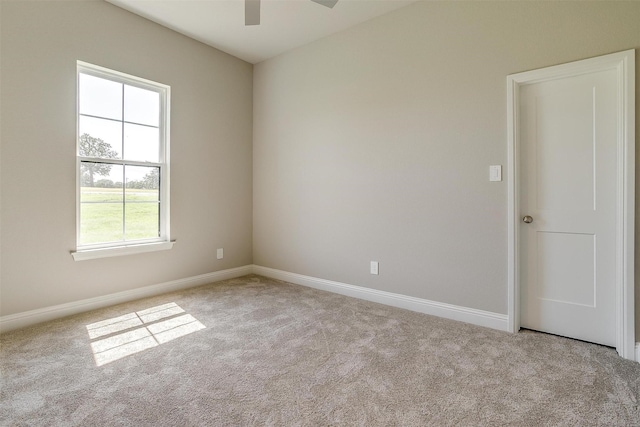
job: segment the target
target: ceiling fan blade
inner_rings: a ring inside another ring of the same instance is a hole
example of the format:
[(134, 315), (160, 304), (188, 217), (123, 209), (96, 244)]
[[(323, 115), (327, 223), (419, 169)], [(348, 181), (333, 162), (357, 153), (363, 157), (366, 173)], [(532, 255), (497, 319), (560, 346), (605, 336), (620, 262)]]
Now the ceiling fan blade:
[(245, 26), (260, 25), (260, 0), (245, 0)]
[(334, 7), (338, 0), (310, 0), (318, 4), (320, 4), (329, 8), (333, 8)]

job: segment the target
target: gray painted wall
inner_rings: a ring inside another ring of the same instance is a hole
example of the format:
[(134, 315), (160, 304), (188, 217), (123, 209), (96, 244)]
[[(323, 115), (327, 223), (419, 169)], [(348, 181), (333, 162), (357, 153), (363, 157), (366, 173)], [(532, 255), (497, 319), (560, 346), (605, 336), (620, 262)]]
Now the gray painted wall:
[[(640, 46), (640, 2), (421, 2), (256, 65), (254, 72), (254, 264), (442, 302), (505, 314), (507, 310), (507, 184), (488, 181), (489, 164), (506, 165), (506, 75), (638, 47)], [(380, 261), (380, 276), (369, 275), (369, 261)], [(640, 290), (636, 290), (636, 308), (640, 314)]]
[[(252, 66), (104, 2), (2, 2), (0, 60), (1, 225), (0, 314), (7, 315), (253, 263), (264, 266), (499, 313), (506, 313), (506, 183), (489, 183), (488, 165), (506, 163), (506, 75), (640, 46), (640, 3), (422, 2), (257, 65), (252, 73)], [(75, 263), (69, 253), (75, 246), (75, 63), (78, 59), (172, 85), (172, 236), (178, 242), (172, 251)], [(368, 275), (370, 260), (380, 261), (380, 276)], [(215, 261), (215, 248), (225, 247), (225, 260)], [(636, 290), (637, 309), (640, 314), (640, 290)]]
[[(1, 297), (0, 312), (3, 316), (250, 264), (252, 258), (252, 65), (235, 58), (104, 2), (2, 2), (1, 25), (1, 100), (2, 186)], [(172, 89), (171, 124), (171, 235), (177, 242), (172, 250), (132, 256), (75, 262), (69, 254), (75, 247), (76, 60), (81, 60), (170, 85)], [(217, 261), (215, 249), (224, 246), (225, 259)]]

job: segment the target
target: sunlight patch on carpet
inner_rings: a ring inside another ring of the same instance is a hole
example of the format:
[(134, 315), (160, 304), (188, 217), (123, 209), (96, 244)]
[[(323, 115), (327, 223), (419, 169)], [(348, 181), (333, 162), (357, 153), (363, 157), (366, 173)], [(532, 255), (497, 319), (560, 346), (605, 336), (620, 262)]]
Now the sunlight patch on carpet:
[(181, 337), (206, 328), (203, 324), (174, 303), (166, 304), (86, 325), (89, 336), (92, 341), (91, 346), (97, 366), (101, 366), (122, 358), (160, 345)]

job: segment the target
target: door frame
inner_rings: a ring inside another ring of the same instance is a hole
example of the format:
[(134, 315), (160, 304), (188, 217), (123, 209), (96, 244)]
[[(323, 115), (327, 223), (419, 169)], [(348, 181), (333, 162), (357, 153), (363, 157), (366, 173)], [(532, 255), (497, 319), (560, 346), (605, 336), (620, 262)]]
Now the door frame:
[(618, 105), (617, 178), (616, 211), (616, 300), (615, 313), (616, 335), (615, 339), (617, 354), (626, 359), (635, 360), (634, 253), (635, 195), (635, 49), (541, 69), (512, 74), (507, 77), (508, 158), (507, 163), (508, 203), (508, 332), (517, 332), (520, 328), (519, 233), (520, 217), (519, 207), (520, 185), (519, 166), (520, 156), (519, 125), (519, 104), (520, 88), (525, 85), (601, 71), (615, 69), (617, 74)]

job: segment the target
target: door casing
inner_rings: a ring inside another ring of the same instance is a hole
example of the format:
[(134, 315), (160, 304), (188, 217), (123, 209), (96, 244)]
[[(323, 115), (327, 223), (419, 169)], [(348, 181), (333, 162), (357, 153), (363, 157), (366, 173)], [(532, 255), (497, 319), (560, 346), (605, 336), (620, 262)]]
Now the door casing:
[(617, 354), (626, 359), (635, 360), (635, 344), (634, 265), (635, 181), (635, 49), (550, 67), (509, 75), (507, 80), (508, 157), (507, 164), (508, 200), (508, 331), (517, 332), (520, 328), (519, 239), (519, 224), (521, 213), (519, 209), (520, 186), (519, 167), (520, 156), (519, 125), (519, 94), (521, 86), (552, 80), (580, 75), (586, 73), (615, 69), (617, 73), (618, 111), (616, 222), (616, 335), (615, 339)]

